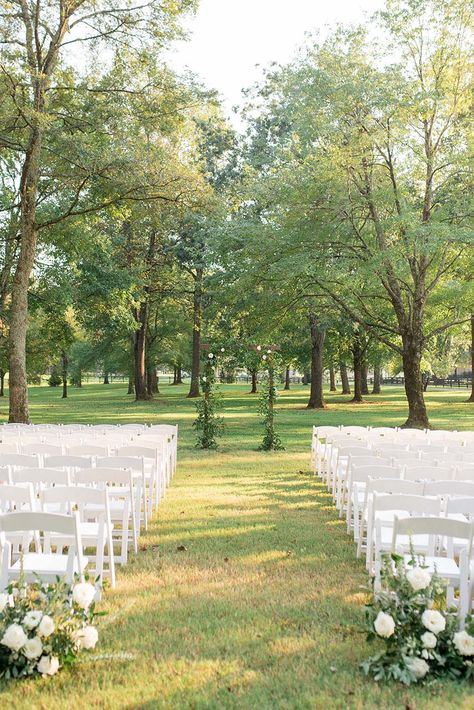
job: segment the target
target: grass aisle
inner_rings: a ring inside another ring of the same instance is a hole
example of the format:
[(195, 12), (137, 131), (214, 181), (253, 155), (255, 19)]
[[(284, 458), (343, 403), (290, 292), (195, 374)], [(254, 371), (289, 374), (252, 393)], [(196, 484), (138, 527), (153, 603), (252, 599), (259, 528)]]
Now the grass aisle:
[[(316, 416), (301, 409), (304, 390), (285, 398), (279, 426), (290, 443), (287, 451), (269, 455), (254, 451), (260, 438), (254, 403), (240, 389), (229, 390), (226, 406), (228, 429), (221, 452), (205, 454), (193, 450), (192, 420), (194, 407), (173, 390), (160, 404), (154, 419), (180, 422), (180, 467), (166, 499), (141, 542), (141, 553), (120, 573), (117, 590), (106, 592), (104, 605), (109, 614), (102, 622), (99, 660), (85, 662), (51, 680), (4, 686), (0, 696), (0, 707), (51, 710), (98, 708), (190, 709), (299, 710), (319, 708), (473, 708), (470, 687), (449, 682), (411, 691), (397, 686), (381, 687), (361, 676), (357, 665), (370, 651), (361, 632), (364, 572), (324, 489), (311, 478), (308, 472), (310, 427)], [(150, 420), (150, 408), (128, 404), (121, 388), (110, 389), (110, 420), (136, 420)], [(383, 420), (401, 416), (402, 403), (389, 398), (374, 406), (371, 416)], [(61, 405), (63, 418), (82, 420), (82, 398)], [(89, 407), (100, 421), (108, 418), (99, 408), (100, 390), (91, 386)], [(40, 398), (47, 393), (34, 393), (43, 419), (55, 420), (57, 412)], [(325, 415), (358, 421), (362, 418), (341, 405)], [(368, 418), (371, 404), (358, 409)]]

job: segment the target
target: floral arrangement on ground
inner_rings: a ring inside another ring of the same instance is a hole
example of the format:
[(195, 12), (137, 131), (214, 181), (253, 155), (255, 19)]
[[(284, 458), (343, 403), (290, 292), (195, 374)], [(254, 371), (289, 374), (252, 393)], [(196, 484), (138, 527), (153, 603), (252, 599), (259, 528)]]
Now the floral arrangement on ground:
[(0, 678), (15, 679), (38, 675), (49, 677), (55, 675), (60, 668), (72, 665), (82, 651), (95, 648), (98, 640), (98, 633), (94, 624), (95, 618), (102, 614), (95, 611), (95, 603), (96, 587), (87, 581), (71, 585), (59, 580), (54, 583), (46, 584), (39, 582), (27, 583), (21, 579), (12, 583), (5, 592), (0, 594)]
[(396, 680), (408, 685), (440, 677), (449, 677), (453, 679), (474, 678), (474, 619), (469, 615), (462, 626), (456, 611), (446, 609), (446, 583), (435, 573), (431, 574), (424, 564), (423, 558), (412, 557), (407, 566), (403, 557), (395, 554), (387, 555), (382, 558), (381, 590), (372, 590), (371, 600), (366, 607), (367, 636), (369, 641), (382, 640), (384, 649), (361, 664), (363, 671), (378, 681)]

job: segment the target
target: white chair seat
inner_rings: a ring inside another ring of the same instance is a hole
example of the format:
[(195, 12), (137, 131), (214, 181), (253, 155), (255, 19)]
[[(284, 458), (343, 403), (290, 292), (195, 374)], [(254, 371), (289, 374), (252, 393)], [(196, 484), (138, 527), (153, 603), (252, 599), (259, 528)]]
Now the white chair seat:
[[(65, 575), (67, 571), (68, 558), (66, 555), (34, 553), (28, 553), (23, 556), (22, 560), (19, 560), (12, 565), (10, 569), (11, 571), (20, 573), (22, 568), (25, 573), (36, 573), (40, 575), (48, 574), (53, 577), (57, 575), (61, 577)], [(74, 561), (74, 573), (78, 574), (83, 572), (87, 566), (89, 558), (83, 557), (83, 568), (79, 570), (76, 558)]]
[[(456, 562), (451, 558), (426, 556), (423, 560), (423, 566), (426, 566), (428, 572), (433, 573), (436, 571), (441, 578), (453, 580), (454, 579), (458, 579), (460, 575), (460, 571)], [(409, 562), (411, 559), (411, 555), (404, 555), (405, 563)], [(411, 567), (407, 565), (407, 570)]]

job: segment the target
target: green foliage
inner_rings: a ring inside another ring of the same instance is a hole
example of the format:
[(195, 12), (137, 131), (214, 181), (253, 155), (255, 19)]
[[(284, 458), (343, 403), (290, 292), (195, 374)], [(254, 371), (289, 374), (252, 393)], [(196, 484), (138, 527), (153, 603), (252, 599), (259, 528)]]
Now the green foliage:
[(196, 403), (197, 417), (193, 424), (197, 434), (197, 440), (196, 447), (203, 449), (218, 449), (218, 444), (217, 439), (223, 434), (224, 428), (224, 419), (217, 414), (222, 408), (221, 393), (216, 391), (215, 384), (215, 372), (216, 360), (213, 353), (209, 353), (204, 369), (204, 373), (201, 377), (202, 396)]
[(51, 369), (51, 373), (49, 378), (48, 381), (48, 385), (51, 387), (57, 387), (61, 385), (62, 383), (62, 379), (61, 375), (57, 366), (53, 366)]
[(262, 356), (262, 364), (265, 369), (266, 375), (262, 387), (259, 403), (259, 411), (264, 429), (264, 437), (259, 449), (263, 451), (271, 451), (284, 450), (281, 440), (275, 429), (275, 425), (274, 421), (276, 416), (275, 407), (278, 395), (275, 380), (275, 373), (276, 363), (278, 359), (272, 351), (268, 349), (268, 352)]
[(446, 610), (446, 583), (438, 575), (427, 572), (423, 558), (410, 558), (407, 569), (403, 556), (385, 553), (382, 564), (382, 589), (373, 593), (372, 600), (366, 607), (366, 620), (369, 640), (382, 639), (384, 643), (384, 650), (360, 664), (364, 673), (373, 676), (376, 681), (396, 680), (406, 685), (429, 680), (435, 677), (470, 678), (474, 670), (474, 620), (469, 616), (466, 621), (466, 637), (459, 633), (459, 620), (456, 610)]

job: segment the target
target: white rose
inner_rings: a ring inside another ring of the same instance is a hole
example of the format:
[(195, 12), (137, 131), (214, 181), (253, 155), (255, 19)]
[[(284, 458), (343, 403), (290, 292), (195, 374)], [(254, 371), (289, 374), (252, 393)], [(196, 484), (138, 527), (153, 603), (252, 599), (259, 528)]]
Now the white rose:
[(84, 610), (88, 609), (94, 599), (96, 592), (95, 588), (92, 584), (85, 582), (87, 583), (79, 583), (74, 586), (72, 598), (75, 603)]
[(54, 620), (49, 615), (44, 615), (38, 627), (37, 631), (38, 635), (44, 637), (48, 637), (54, 632), (55, 628)]
[(30, 630), (34, 629), (39, 624), (41, 620), (43, 615), (41, 611), (33, 611), (28, 611), (23, 620), (23, 626)]
[(0, 595), (0, 613), (3, 612), (3, 611), (8, 604), (9, 602), (9, 595), (4, 593), (3, 593), (1, 594)]
[(267, 358), (266, 354), (265, 356), (264, 354), (262, 357), (263, 360), (266, 360)]
[(22, 650), (23, 654), (29, 659), (32, 660), (40, 657), (43, 650), (43, 646), (41, 640), (37, 635), (34, 638), (28, 639), (24, 646)]
[(221, 352), (225, 352), (225, 348), (222, 347), (221, 350)]
[(470, 656), (474, 655), (474, 637), (470, 635), (465, 631), (461, 631), (454, 634), (454, 644), (459, 654), (465, 656)]
[(429, 670), (429, 666), (427, 662), (421, 658), (415, 657), (410, 657), (406, 662), (407, 667), (417, 680), (421, 679), (427, 674)]
[(87, 649), (87, 650), (95, 648), (98, 640), (98, 633), (96, 628), (92, 626), (87, 626), (78, 630), (74, 634), (74, 639), (78, 648), (81, 649)]
[(262, 349), (260, 345), (258, 345), (256, 349), (258, 350), (256, 351), (261, 351), (261, 349)]
[(27, 636), (24, 631), (21, 625), (17, 624), (11, 624), (6, 630), (0, 642), (2, 644), (14, 651), (19, 651), (26, 642), (27, 640)]
[(207, 382), (207, 377), (205, 376), (203, 376), (202, 379), (203, 382)]
[(436, 647), (437, 643), (437, 639), (436, 635), (431, 632), (427, 631), (421, 636), (421, 640), (423, 645), (425, 649), (433, 649)]
[(395, 630), (395, 622), (392, 616), (381, 611), (380, 611), (375, 620), (374, 625), (375, 630), (378, 635), (385, 638), (392, 636)]
[(444, 631), (446, 625), (446, 621), (442, 614), (438, 611), (429, 609), (423, 612), (421, 619), (423, 626), (435, 634)]
[(214, 358), (214, 354), (213, 353), (209, 353), (208, 357), (209, 359), (213, 359)]
[(57, 657), (51, 656), (42, 656), (40, 660), (37, 665), (38, 672), (44, 676), (51, 676), (57, 673), (59, 669), (59, 661)]
[(419, 591), (425, 589), (430, 585), (431, 581), (431, 575), (424, 569), (420, 567), (414, 567), (407, 572), (406, 575), (407, 580), (415, 591)]

